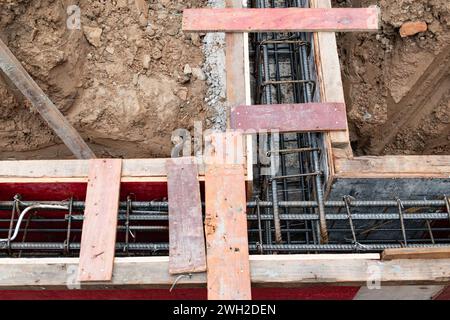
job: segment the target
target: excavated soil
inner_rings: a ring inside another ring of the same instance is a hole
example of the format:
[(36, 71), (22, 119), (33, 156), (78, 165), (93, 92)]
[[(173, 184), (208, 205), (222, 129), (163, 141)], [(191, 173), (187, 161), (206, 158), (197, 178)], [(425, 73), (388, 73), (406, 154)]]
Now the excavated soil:
[[(154, 157), (169, 156), (172, 145), (170, 139), (173, 130), (179, 128), (192, 129), (195, 121), (201, 121), (205, 127), (223, 127), (223, 115), (218, 115), (223, 98), (223, 74), (215, 72), (221, 61), (222, 39), (211, 39), (202, 53), (202, 37), (182, 33), (180, 29), (183, 8), (218, 4), (217, 0), (125, 0), (105, 1), (83, 0), (2, 0), (0, 4), (0, 36), (40, 86), (88, 142), (98, 156), (127, 157)], [(338, 39), (349, 118), (352, 144), (356, 154), (450, 154), (450, 2), (446, 0), (336, 0), (333, 5), (360, 7), (379, 4), (382, 14), (382, 30), (378, 33), (339, 34)], [(68, 158), (72, 155), (17, 91), (0, 77), (0, 159)], [(407, 21), (424, 21), (428, 26), (428, 31), (404, 38), (399, 36), (399, 28)], [(67, 8), (74, 4), (80, 6), (81, 30), (69, 28)]]
[[(377, 34), (360, 33), (354, 34), (340, 34), (338, 38), (352, 143), (356, 154), (382, 155), (389, 154), (450, 154), (450, 0), (360, 0), (336, 1), (334, 6), (353, 7), (362, 7), (376, 4), (380, 6), (382, 14), (382, 30)], [(399, 33), (400, 27), (407, 22), (425, 22), (428, 26), (428, 30), (402, 39)]]
[[(192, 129), (195, 121), (207, 122), (211, 115), (204, 101), (207, 88), (205, 75), (201, 69), (203, 62), (202, 41), (199, 36), (184, 34), (181, 30), (182, 10), (187, 7), (203, 7), (206, 1), (198, 0), (187, 1), (183, 0), (120, 0), (110, 1), (2, 0), (0, 4), (0, 36), (44, 91), (81, 134), (99, 156), (126, 157), (160, 157), (170, 155), (172, 131), (178, 128)], [(72, 155), (51, 131), (39, 116), (11, 85), (1, 80), (0, 87), (0, 159), (64, 158)], [(69, 5), (76, 5), (80, 8), (81, 26), (77, 30), (76, 11), (67, 12)]]

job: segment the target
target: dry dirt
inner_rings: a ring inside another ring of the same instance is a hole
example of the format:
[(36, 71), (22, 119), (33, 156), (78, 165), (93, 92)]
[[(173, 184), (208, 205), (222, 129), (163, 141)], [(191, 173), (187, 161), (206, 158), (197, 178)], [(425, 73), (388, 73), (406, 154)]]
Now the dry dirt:
[[(158, 157), (170, 155), (171, 146), (171, 134), (174, 129), (181, 128), (192, 129), (195, 121), (204, 121), (212, 116), (204, 101), (206, 89), (205, 76), (201, 70), (203, 59), (201, 38), (181, 33), (182, 10), (187, 7), (203, 7), (206, 1), (200, 0), (161, 0), (157, 1), (133, 0), (100, 1), (86, 0), (74, 1), (52, 0), (0, 0), (0, 37), (23, 64), (25, 68), (93, 148), (98, 156), (127, 157)], [(0, 80), (0, 159), (62, 158), (71, 157), (70, 153), (39, 117), (11, 86)], [(81, 30), (73, 29), (77, 20), (69, 20), (72, 29), (67, 28), (67, 18), (76, 16), (74, 10), (68, 16), (67, 9), (72, 4), (79, 5), (81, 17)]]
[[(171, 147), (171, 132), (178, 127), (192, 130), (195, 121), (203, 121), (204, 127), (219, 126), (216, 106), (223, 100), (220, 81), (206, 79), (200, 68), (204, 62), (201, 37), (182, 34), (180, 29), (182, 10), (187, 7), (204, 7), (207, 0), (120, 0), (110, 1), (78, 0), (0, 0), (0, 35), (27, 70), (87, 141), (99, 156), (126, 157), (154, 157), (169, 156)], [(352, 144), (357, 154), (450, 154), (450, 2), (446, 0), (335, 0), (334, 6), (364, 6), (379, 4), (382, 12), (382, 30), (376, 34), (363, 33), (341, 34), (338, 38), (349, 117)], [(0, 159), (66, 158), (72, 155), (22, 97), (0, 78)], [(405, 38), (399, 36), (399, 27), (407, 21), (425, 21), (429, 31)], [(67, 6), (77, 4), (81, 11), (81, 30), (67, 29)], [(213, 45), (205, 48), (206, 52), (217, 53), (221, 41), (212, 41)], [(218, 63), (206, 60), (206, 72)]]
[[(376, 4), (380, 6), (382, 14), (382, 30), (377, 34), (364, 33), (339, 35), (338, 39), (346, 98), (348, 109), (352, 144), (357, 154), (381, 155), (386, 154), (450, 154), (450, 0), (360, 0), (352, 1), (335, 1), (335, 6), (347, 6), (362, 7)], [(404, 38), (400, 38), (399, 29), (407, 21), (422, 21), (427, 23), (428, 31)]]

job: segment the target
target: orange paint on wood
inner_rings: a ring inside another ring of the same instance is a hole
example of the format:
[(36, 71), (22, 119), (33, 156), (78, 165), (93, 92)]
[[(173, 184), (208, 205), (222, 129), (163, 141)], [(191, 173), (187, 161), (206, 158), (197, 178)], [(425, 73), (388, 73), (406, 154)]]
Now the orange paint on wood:
[(90, 161), (89, 170), (89, 174), (81, 242), (79, 270), (78, 280), (82, 282), (95, 281), (111, 281), (112, 275), (115, 252), (116, 235), (118, 212), (122, 164), (122, 160), (118, 159), (99, 159)]
[(297, 31), (310, 32), (329, 32), (352, 31), (375, 31), (379, 29), (380, 10), (376, 7), (369, 8), (251, 8), (199, 9), (185, 9), (183, 15), (183, 23), (182, 27), (183, 31), (192, 32), (293, 32)]
[(169, 237), (170, 249), (169, 272), (172, 274), (202, 272), (206, 271), (206, 259), (200, 191), (200, 185), (198, 179), (198, 169), (194, 157), (188, 157), (184, 158), (176, 158), (167, 160), (166, 164), (168, 179), (169, 221)]
[[(205, 226), (207, 249), (207, 276), (208, 300), (251, 300), (251, 287), (247, 230), (246, 207), (245, 177), (243, 164), (226, 164), (222, 162), (222, 157), (213, 158), (212, 163), (207, 166), (205, 178), (205, 191), (206, 213)], [(222, 134), (221, 146), (226, 146), (226, 134)], [(236, 139), (236, 135), (231, 135), (231, 140)], [(216, 135), (217, 140), (221, 135)]]
[(261, 131), (262, 130), (277, 130), (280, 132), (307, 132), (347, 130), (347, 119), (346, 115), (345, 104), (341, 103), (305, 103), (303, 104), (283, 104), (240, 106), (234, 107), (231, 112), (230, 119), (231, 128), (233, 129)]

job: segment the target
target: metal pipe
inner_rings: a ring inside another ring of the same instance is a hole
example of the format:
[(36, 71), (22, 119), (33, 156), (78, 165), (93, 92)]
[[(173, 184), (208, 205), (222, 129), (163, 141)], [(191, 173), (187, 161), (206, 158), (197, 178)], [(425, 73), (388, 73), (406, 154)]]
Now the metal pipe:
[(14, 232), (12, 235), (7, 238), (3, 239), (0, 238), (0, 242), (6, 242), (13, 241), (17, 236), (19, 232), (20, 227), (24, 217), (26, 216), (26, 214), (32, 210), (38, 209), (42, 209), (63, 210), (68, 210), (69, 208), (68, 206), (56, 205), (50, 205), (36, 204), (38, 205), (33, 205), (29, 207), (28, 207), (22, 211), (17, 221)]

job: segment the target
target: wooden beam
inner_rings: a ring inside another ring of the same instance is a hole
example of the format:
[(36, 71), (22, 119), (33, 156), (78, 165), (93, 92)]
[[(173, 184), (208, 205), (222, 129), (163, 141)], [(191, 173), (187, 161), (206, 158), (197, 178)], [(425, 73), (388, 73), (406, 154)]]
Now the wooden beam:
[(95, 155), (79, 134), (58, 109), (50, 100), (27, 72), (5, 44), (0, 39), (0, 68), (4, 73), (24, 96), (30, 100), (34, 107), (51, 128), (72, 152), (78, 159), (90, 159), (95, 158)]
[(198, 171), (195, 162), (195, 158), (188, 157), (186, 158), (176, 158), (167, 160), (168, 188), (169, 214), (169, 232), (170, 256), (169, 273), (176, 274), (202, 272), (206, 271), (206, 261), (205, 244), (200, 193), (200, 186), (198, 178)]
[[(78, 182), (86, 182), (88, 178), (89, 164), (89, 160), (23, 160), (19, 161), (0, 161), (0, 183), (5, 182), (61, 182), (65, 181)], [(143, 182), (148, 181), (165, 182), (167, 174), (166, 165), (167, 159), (162, 158), (160, 159), (124, 159), (122, 170), (122, 182), (139, 181)], [(198, 167), (200, 181), (204, 179), (204, 164), (199, 162)]]
[[(334, 32), (318, 32), (314, 34), (314, 54), (315, 58), (320, 97), (320, 102), (334, 102), (345, 103), (344, 93), (339, 59), (337, 46), (336, 37)], [(331, 132), (326, 134), (327, 140), (329, 147), (327, 151), (329, 160), (338, 157), (350, 158), (353, 156), (348, 129), (344, 131)], [(310, 7), (318, 9), (326, 9), (331, 10), (331, 0), (310, 0)], [(330, 170), (332, 174), (333, 167), (331, 162)]]
[(357, 177), (380, 178), (388, 178), (392, 177), (401, 178), (415, 177), (432, 178), (448, 178), (450, 170), (450, 156), (400, 156), (368, 156), (358, 157), (351, 159), (339, 158), (335, 159), (335, 172), (338, 177), (349, 178)]
[(361, 287), (356, 295), (353, 300), (411, 300), (430, 300), (437, 294), (443, 290), (444, 286), (426, 286), (422, 285), (418, 286), (411, 285), (409, 286), (384, 286), (380, 288), (376, 289), (370, 289), (366, 286)]
[[(225, 37), (226, 47), (226, 52), (225, 56), (226, 62), (226, 79), (227, 117), (227, 125), (229, 128), (230, 107), (242, 104), (251, 104), (250, 66), (249, 59), (249, 44), (248, 33), (226, 33)], [(252, 190), (253, 174), (253, 141), (251, 136), (248, 136), (246, 142), (246, 179), (248, 182), (248, 195), (250, 196)], [(231, 8), (242, 8), (243, 4), (242, 0), (225, 0), (225, 6)]]
[[(250, 256), (250, 262), (252, 285), (259, 287), (296, 287), (306, 285), (346, 285), (365, 286), (368, 281), (374, 280), (374, 274), (375, 270), (381, 270), (378, 280), (382, 286), (391, 285), (428, 285), (447, 284), (450, 280), (450, 259), (426, 260), (405, 260), (379, 261), (379, 254), (344, 254), (312, 255), (274, 255)], [(0, 262), (0, 289), (64, 289), (71, 285), (76, 285), (76, 273), (79, 258), (34, 258), (29, 259), (3, 258)], [(115, 258), (115, 264), (112, 281), (108, 283), (83, 283), (82, 288), (169, 288), (178, 277), (169, 273), (169, 257), (132, 257), (130, 258)], [(191, 287), (206, 286), (206, 273), (199, 273), (178, 280), (177, 287)]]
[(277, 130), (281, 132), (301, 132), (324, 131), (346, 130), (347, 124), (345, 105), (341, 103), (308, 103), (304, 104), (283, 104), (263, 105), (239, 106), (232, 108), (230, 119), (232, 129), (251, 130), (261, 131), (262, 130)]
[(79, 281), (110, 281), (112, 277), (115, 249), (117, 225), (117, 219), (119, 206), (120, 182), (122, 163), (121, 159), (99, 159), (90, 161), (89, 178), (86, 199), (80, 252)]
[(216, 134), (217, 141), (213, 141), (213, 149), (217, 144), (221, 150), (214, 153), (211, 163), (207, 167), (205, 178), (205, 206), (206, 210), (205, 227), (207, 250), (207, 264), (208, 300), (251, 300), (251, 294), (247, 227), (246, 208), (246, 197), (244, 167), (242, 163), (238, 164), (225, 164), (223, 154), (229, 154), (227, 138), (233, 141), (240, 136), (221, 134)]
[(431, 248), (401, 248), (385, 249), (382, 254), (382, 260), (387, 260), (410, 259), (450, 259), (450, 245), (449, 247)]
[(189, 32), (317, 32), (338, 31), (336, 32), (349, 31), (377, 31), (379, 28), (379, 9), (375, 7), (369, 8), (253, 8), (236, 8), (214, 9), (209, 8), (195, 9), (185, 9), (183, 15), (183, 21), (182, 30)]

